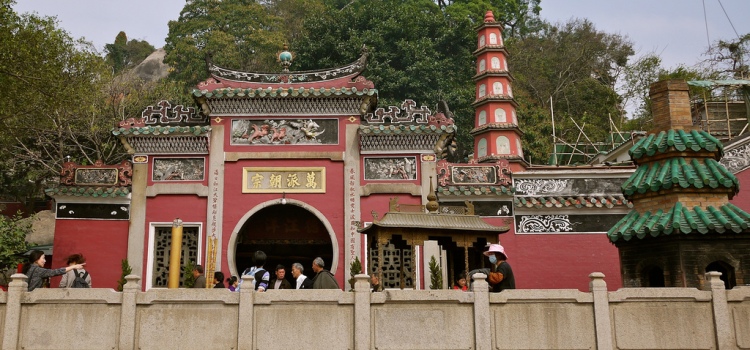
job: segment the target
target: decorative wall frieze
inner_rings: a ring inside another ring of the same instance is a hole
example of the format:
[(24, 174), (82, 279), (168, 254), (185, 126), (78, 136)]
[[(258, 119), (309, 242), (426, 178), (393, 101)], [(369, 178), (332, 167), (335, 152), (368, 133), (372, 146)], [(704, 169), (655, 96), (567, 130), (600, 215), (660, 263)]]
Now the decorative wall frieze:
[(552, 233), (567, 232), (573, 231), (573, 229), (568, 215), (528, 215), (526, 216), (521, 216), (521, 220), (518, 222), (516, 232), (519, 233), (535, 233), (550, 232)]
[(362, 134), (360, 137), (360, 146), (362, 152), (383, 151), (397, 151), (401, 152), (418, 151), (425, 151), (432, 152), (439, 139), (440, 135), (436, 134), (411, 134), (407, 135), (391, 134)]
[(81, 186), (128, 186), (131, 184), (132, 172), (132, 164), (127, 160), (115, 165), (105, 165), (101, 160), (97, 160), (94, 165), (80, 165), (73, 162), (65, 162), (61, 171), (60, 183), (64, 185)]
[(364, 157), (364, 176), (365, 180), (394, 180), (398, 181), (409, 180), (417, 180), (417, 160), (413, 155), (408, 157), (380, 157), (376, 158)]
[(729, 150), (725, 149), (724, 155), (719, 162), (726, 167), (729, 171), (735, 174), (750, 167), (750, 143), (747, 143), (736, 148), (733, 148)]
[(76, 203), (58, 202), (56, 205), (56, 219), (94, 219), (117, 220), (128, 220), (130, 216), (129, 204), (86, 203)]
[(569, 179), (515, 179), (514, 185), (518, 194), (534, 195), (538, 195), (560, 193), (569, 185)]
[(626, 215), (624, 214), (597, 214), (585, 212), (582, 214), (533, 215), (519, 214), (515, 215), (516, 230), (516, 234), (570, 234), (585, 233), (606, 234), (606, 228), (611, 227)]
[(232, 145), (283, 145), (338, 144), (338, 119), (272, 119), (258, 120), (236, 119), (232, 120), (231, 141)]
[(509, 163), (505, 159), (493, 164), (456, 164), (450, 163), (445, 160), (441, 160), (437, 163), (438, 183), (439, 187), (454, 186), (484, 185), (507, 186), (511, 184)]

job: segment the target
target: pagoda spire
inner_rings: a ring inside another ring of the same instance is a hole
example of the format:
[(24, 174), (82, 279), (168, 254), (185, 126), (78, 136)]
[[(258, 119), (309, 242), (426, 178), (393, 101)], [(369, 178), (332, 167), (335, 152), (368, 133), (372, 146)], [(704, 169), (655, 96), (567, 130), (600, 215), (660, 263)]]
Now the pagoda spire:
[(514, 99), (511, 84), (513, 79), (508, 69), (508, 53), (504, 45), (502, 35), (502, 24), (496, 21), (492, 11), (487, 11), (484, 17), (484, 22), (477, 29), (477, 48), (473, 53), (476, 58), (476, 74), (473, 78), (476, 85), (474, 106), (475, 110), (475, 124), (470, 133), (474, 138), (474, 157), (477, 162), (495, 162), (501, 159), (509, 160), (512, 171), (521, 171), (528, 165), (523, 158), (523, 151), (521, 143), (522, 132), (519, 128), (516, 113), (517, 104)]

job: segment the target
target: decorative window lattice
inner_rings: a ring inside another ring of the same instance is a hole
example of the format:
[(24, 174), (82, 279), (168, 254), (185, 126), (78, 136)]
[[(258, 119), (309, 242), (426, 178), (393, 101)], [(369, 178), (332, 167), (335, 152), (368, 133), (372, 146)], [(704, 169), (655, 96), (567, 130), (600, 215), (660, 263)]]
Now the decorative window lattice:
[[(169, 269), (169, 259), (171, 251), (171, 246), (172, 226), (157, 226), (155, 230), (153, 246), (153, 256), (154, 258), (152, 272), (152, 287), (158, 288), (161, 287), (167, 288)], [(182, 252), (180, 262), (180, 286), (184, 281), (184, 277), (182, 273), (182, 267), (189, 261), (195, 263), (197, 259), (199, 240), (199, 227), (183, 227), (182, 248)]]
[[(388, 244), (383, 247), (383, 277), (380, 282), (382, 288), (401, 288), (401, 282), (402, 274), (405, 282), (403, 288), (413, 288), (414, 284), (414, 280), (412, 279), (414, 266), (411, 248), (401, 249), (392, 244)], [(369, 266), (371, 267), (370, 274), (376, 276), (379, 267), (378, 260), (378, 249), (375, 247), (370, 250), (370, 261)]]
[(289, 97), (291, 98), (256, 98), (250, 99), (222, 98), (209, 100), (209, 104), (213, 115), (220, 115), (224, 114), (241, 115), (360, 115), (359, 109), (362, 102), (362, 98), (335, 98), (331, 97), (301, 98)]
[(208, 147), (208, 136), (140, 136), (138, 137), (129, 137), (128, 141), (136, 153), (151, 154), (207, 154), (209, 150)]
[(436, 145), (440, 135), (436, 134), (421, 134), (399, 135), (361, 135), (360, 139), (361, 151), (396, 151), (409, 150), (432, 151)]

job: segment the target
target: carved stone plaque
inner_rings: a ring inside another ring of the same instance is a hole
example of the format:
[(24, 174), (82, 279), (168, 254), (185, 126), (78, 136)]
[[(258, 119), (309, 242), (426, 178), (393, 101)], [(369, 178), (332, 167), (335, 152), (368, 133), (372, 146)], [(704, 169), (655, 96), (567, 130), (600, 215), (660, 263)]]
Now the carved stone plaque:
[(118, 184), (118, 169), (112, 168), (107, 169), (83, 168), (79, 168), (75, 170), (75, 181), (76, 185), (103, 185), (110, 186)]
[(365, 180), (415, 180), (417, 177), (417, 168), (416, 157), (413, 156), (409, 157), (394, 157), (372, 158), (364, 158), (364, 168)]
[(205, 158), (154, 158), (152, 177), (152, 181), (203, 181), (205, 177)]

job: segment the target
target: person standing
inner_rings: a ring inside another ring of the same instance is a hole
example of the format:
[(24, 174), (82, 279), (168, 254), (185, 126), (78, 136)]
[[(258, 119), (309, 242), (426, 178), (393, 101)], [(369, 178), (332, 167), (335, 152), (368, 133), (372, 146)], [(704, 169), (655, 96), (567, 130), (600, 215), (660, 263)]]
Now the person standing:
[(295, 289), (312, 289), (312, 280), (308, 278), (303, 273), (305, 268), (299, 263), (294, 263), (291, 269), (293, 277), (295, 281)]
[[(266, 291), (269, 287), (270, 279), (270, 275), (268, 271), (264, 269), (263, 265), (266, 263), (267, 255), (262, 251), (259, 250), (254, 253), (253, 259), (254, 261), (254, 266), (251, 268), (246, 270), (242, 275), (251, 275), (254, 277), (253, 284), (252, 288), (258, 292), (262, 292)], [(242, 281), (240, 281), (239, 285), (236, 290), (239, 291), (242, 287)]]
[(231, 277), (226, 279), (227, 285), (228, 285), (228, 289), (232, 292), (235, 292), (238, 285), (238, 278), (235, 276), (231, 276)]
[(511, 266), (507, 262), (507, 255), (503, 246), (499, 244), (491, 244), (488, 251), (483, 254), (488, 257), (491, 264), (488, 280), (491, 292), (500, 292), (507, 289), (515, 289), (515, 280)]
[(456, 284), (453, 287), (454, 290), (468, 291), (468, 287), (467, 283), (466, 274), (465, 272), (461, 272), (456, 280)]
[(193, 270), (192, 273), (195, 279), (194, 283), (193, 288), (206, 288), (206, 280), (204, 275), (204, 270), (202, 266), (203, 265), (196, 265)]
[(46, 259), (43, 252), (39, 250), (33, 250), (30, 255), (27, 263), (23, 266), (22, 273), (28, 277), (28, 291), (32, 291), (40, 287), (42, 287), (44, 279), (54, 276), (62, 275), (74, 269), (82, 269), (85, 264), (86, 263), (70, 265), (66, 267), (55, 269), (47, 269), (43, 267), (46, 263)]
[(313, 278), (313, 289), (340, 289), (340, 288), (332, 273), (329, 271), (324, 269), (325, 265), (324, 260), (320, 257), (316, 257), (313, 262), (312, 267), (313, 271), (317, 274)]
[(285, 279), (285, 266), (280, 264), (276, 266), (275, 277), (269, 284), (269, 289), (292, 289), (291, 283)]
[[(91, 289), (91, 276), (87, 273), (85, 269), (81, 268), (82, 269), (74, 269), (66, 272), (63, 276), (59, 284), (59, 288), (71, 288), (76, 278), (77, 273), (79, 275), (85, 276), (85, 281)], [(78, 253), (79, 254), (73, 254), (67, 257), (66, 261), (69, 266), (74, 265), (80, 264), (84, 264), (86, 261), (82, 254)]]
[(214, 274), (214, 288), (226, 288), (224, 284), (224, 276), (223, 272), (219, 271), (215, 271)]

